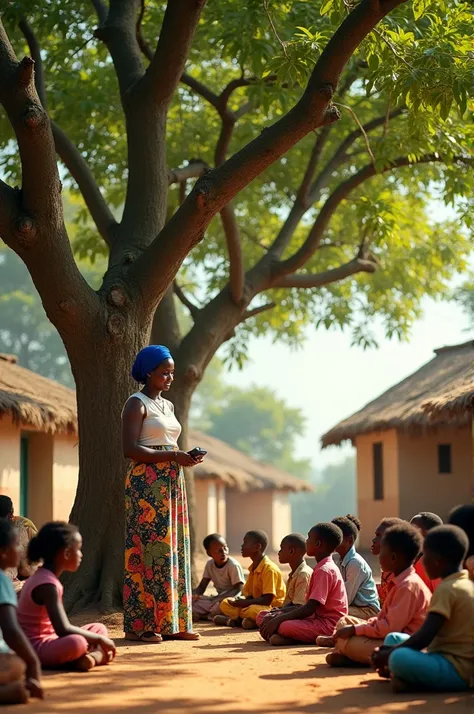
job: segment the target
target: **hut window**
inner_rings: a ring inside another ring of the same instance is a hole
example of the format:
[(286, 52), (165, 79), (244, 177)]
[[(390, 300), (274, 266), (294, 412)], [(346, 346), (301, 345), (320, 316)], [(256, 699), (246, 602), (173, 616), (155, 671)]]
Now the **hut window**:
[(438, 444), (438, 474), (452, 474), (452, 461), (451, 444)]
[(383, 446), (382, 442), (378, 442), (372, 444), (373, 452), (373, 500), (384, 500), (384, 486), (383, 463)]

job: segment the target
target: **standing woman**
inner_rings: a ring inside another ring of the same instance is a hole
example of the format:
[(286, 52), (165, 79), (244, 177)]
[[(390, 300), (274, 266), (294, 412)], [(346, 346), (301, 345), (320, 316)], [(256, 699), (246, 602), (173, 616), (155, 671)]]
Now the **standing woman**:
[(122, 416), (123, 452), (131, 461), (126, 477), (125, 492), (126, 527), (124, 600), (124, 628), (125, 638), (150, 643), (159, 643), (164, 636), (176, 639), (196, 640), (200, 636), (192, 631), (192, 602), (189, 525), (183, 467), (192, 467), (202, 460), (178, 449), (181, 427), (175, 415), (172, 403), (162, 397), (162, 393), (170, 390), (174, 377), (174, 362), (167, 347), (152, 345), (140, 351), (133, 366), (132, 377), (140, 384), (144, 384), (143, 390), (135, 393), (126, 402)]

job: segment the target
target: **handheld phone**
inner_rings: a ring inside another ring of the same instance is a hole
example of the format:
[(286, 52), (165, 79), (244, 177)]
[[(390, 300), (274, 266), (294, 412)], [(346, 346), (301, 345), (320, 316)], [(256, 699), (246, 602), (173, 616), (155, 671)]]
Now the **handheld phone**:
[(206, 455), (207, 451), (199, 447), (195, 447), (195, 448), (188, 452), (191, 457), (196, 458), (202, 457)]

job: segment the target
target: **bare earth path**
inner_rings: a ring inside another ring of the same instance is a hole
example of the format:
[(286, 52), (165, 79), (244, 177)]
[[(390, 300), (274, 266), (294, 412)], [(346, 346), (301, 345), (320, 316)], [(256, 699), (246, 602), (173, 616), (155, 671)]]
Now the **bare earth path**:
[(401, 712), (413, 714), (474, 714), (474, 694), (392, 696), (389, 685), (363, 669), (344, 672), (329, 669), (324, 662), (324, 651), (315, 647), (271, 648), (259, 638), (258, 633), (221, 629), (209, 624), (198, 626), (203, 638), (197, 643), (168, 642), (155, 646), (130, 643), (121, 640), (117, 616), (108, 625), (117, 638), (118, 654), (114, 665), (99, 668), (87, 674), (71, 673), (49, 673), (43, 678), (48, 697), (42, 702), (34, 702), (22, 707), (1, 707), (4, 712), (23, 711), (38, 714), (53, 712), (72, 712), (76, 714), (102, 714), (128, 712), (135, 714), (246, 714), (363, 714), (391, 714)]

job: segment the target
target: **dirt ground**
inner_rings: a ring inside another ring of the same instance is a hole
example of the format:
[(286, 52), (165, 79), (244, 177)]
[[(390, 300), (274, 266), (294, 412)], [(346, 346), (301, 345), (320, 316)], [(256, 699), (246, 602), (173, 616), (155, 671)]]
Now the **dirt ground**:
[[(260, 639), (258, 633), (217, 628), (209, 622), (197, 625), (202, 636), (200, 641), (192, 643), (166, 642), (160, 645), (145, 645), (121, 640), (121, 616), (115, 615), (104, 619), (118, 645), (118, 656), (112, 665), (98, 668), (89, 673), (48, 673), (43, 677), (47, 696), (43, 702), (34, 701), (23, 707), (2, 707), (2, 711), (26, 711), (36, 714), (68, 711), (77, 714), (103, 714), (127, 712), (134, 714), (217, 714), (245, 714), (251, 712), (255, 714), (392, 714), (403, 712), (416, 714), (474, 714), (474, 694), (392, 696), (388, 683), (364, 669), (343, 672), (329, 669), (324, 661), (325, 651), (315, 647), (273, 648)], [(75, 624), (85, 624), (90, 615), (75, 618)]]

